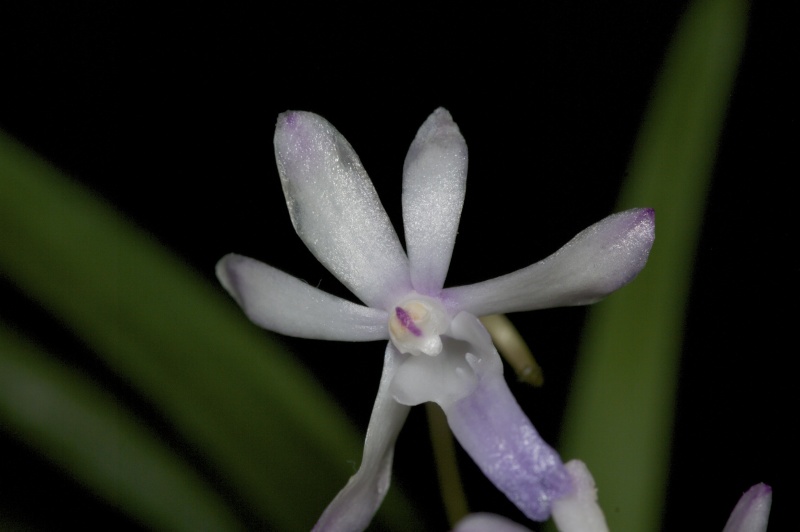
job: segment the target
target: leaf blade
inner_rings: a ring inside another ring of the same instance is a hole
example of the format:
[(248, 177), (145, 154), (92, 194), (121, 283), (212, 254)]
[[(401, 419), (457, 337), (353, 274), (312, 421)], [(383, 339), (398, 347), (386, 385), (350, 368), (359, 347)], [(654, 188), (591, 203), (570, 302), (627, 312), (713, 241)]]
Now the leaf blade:
[(592, 309), (587, 322), (562, 437), (564, 457), (578, 456), (589, 464), (600, 490), (599, 494), (611, 529), (625, 531), (658, 530), (665, 494), (677, 374), (681, 350), (683, 318), (687, 302), (694, 254), (701, 229), (704, 205), (729, 96), (743, 48), (748, 5), (744, 1), (698, 0), (688, 8), (677, 30), (637, 142), (628, 177), (619, 196), (619, 210), (641, 205), (656, 208), (656, 240), (648, 265), (635, 282)]
[[(267, 527), (289, 530), (308, 529), (351, 473), (347, 461), (361, 455), (361, 439), (351, 425), (299, 365), (262, 331), (252, 326), (220, 289), (215, 289), (109, 207), (0, 132), (0, 230), (8, 239), (0, 249), (0, 267), (3, 273), (74, 331), (104, 362), (152, 402), (192, 445), (202, 454)], [(416, 522), (410, 503), (393, 489), (385, 503), (385, 512)]]

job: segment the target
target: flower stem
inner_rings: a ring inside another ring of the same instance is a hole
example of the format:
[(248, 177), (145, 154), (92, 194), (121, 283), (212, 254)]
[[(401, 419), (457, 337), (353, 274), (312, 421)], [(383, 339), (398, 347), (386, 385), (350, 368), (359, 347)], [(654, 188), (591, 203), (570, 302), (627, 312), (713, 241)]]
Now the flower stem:
[(456, 459), (454, 442), (444, 413), (436, 403), (425, 402), (427, 416), (441, 494), (448, 520), (451, 527), (469, 513), (467, 502), (460, 476)]
[(520, 381), (539, 387), (543, 385), (543, 372), (526, 343), (511, 321), (505, 315), (499, 314), (483, 316), (480, 320), (491, 336), (494, 343), (502, 357), (511, 365)]

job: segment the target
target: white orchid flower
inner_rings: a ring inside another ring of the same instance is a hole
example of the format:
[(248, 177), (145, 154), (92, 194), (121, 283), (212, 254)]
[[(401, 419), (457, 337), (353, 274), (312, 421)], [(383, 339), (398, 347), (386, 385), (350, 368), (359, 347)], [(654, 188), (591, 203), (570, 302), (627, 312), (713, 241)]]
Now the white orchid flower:
[(330, 295), (259, 261), (231, 253), (217, 264), (217, 277), (254, 323), (277, 333), (300, 337), (344, 341), (388, 340), (382, 377), (367, 431), (361, 467), (326, 509), (314, 529), (351, 531), (366, 528), (389, 487), (394, 443), (411, 406), (430, 401), (440, 404), (457, 439), (491, 481), (532, 520), (547, 520), (554, 501), (574, 493), (573, 483), (557, 453), (542, 440), (509, 391), (499, 356), (478, 317), (489, 314), (593, 303), (632, 280), (645, 264), (654, 238), (654, 210), (633, 209), (607, 217), (582, 232), (550, 257), (516, 272), (477, 284), (443, 289), (466, 191), (467, 145), (447, 110), (437, 109), (423, 124), (411, 145), (404, 166), (402, 201), (407, 250), (406, 254), (355, 151), (342, 135), (324, 118), (308, 112), (286, 112), (279, 116), (274, 139), (276, 160), (292, 222), (298, 234), (317, 259), (366, 305), (361, 305)]

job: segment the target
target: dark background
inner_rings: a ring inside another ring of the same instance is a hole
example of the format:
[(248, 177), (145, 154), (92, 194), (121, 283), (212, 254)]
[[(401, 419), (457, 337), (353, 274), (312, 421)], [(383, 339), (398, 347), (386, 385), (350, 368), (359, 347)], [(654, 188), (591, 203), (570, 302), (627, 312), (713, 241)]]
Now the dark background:
[[(450, 109), (471, 149), (469, 187), (448, 286), (482, 280), (540, 260), (585, 227), (612, 212), (640, 122), (669, 40), (686, 2), (573, 2), (544, 2), (526, 9), (494, 7), (472, 12), (391, 7), (388, 15), (365, 12), (315, 12), (309, 5), (290, 13), (255, 7), (172, 5), (152, 10), (124, 8), (115, 4), (0, 7), (0, 126), (108, 200), (211, 280), (217, 258), (231, 251), (253, 256), (340, 295), (347, 293), (313, 258), (291, 228), (276, 172), (271, 144), (276, 114), (287, 109), (311, 110), (329, 119), (356, 148), (394, 222), (399, 225), (402, 162), (417, 128), (437, 105)], [(746, 51), (733, 93), (716, 165), (694, 273), (680, 374), (675, 439), (663, 530), (720, 530), (740, 494), (756, 481), (770, 483), (775, 490), (770, 530), (797, 530), (790, 511), (800, 494), (796, 453), (800, 439), (791, 433), (798, 420), (795, 343), (797, 284), (795, 196), (789, 187), (796, 178), (797, 114), (788, 79), (797, 66), (797, 48), (785, 45), (787, 13), (764, 1), (753, 6)], [(134, 525), (6, 434), (0, 434), (0, 510), (22, 516), (35, 529), (95, 526), (135, 529)], [(585, 310), (572, 308), (512, 316), (544, 366), (547, 383), (543, 390), (513, 389), (546, 439), (556, 443)], [(361, 428), (366, 426), (382, 360), (379, 344), (343, 345), (288, 339), (284, 342), (303, 360)], [(113, 389), (178, 447), (183, 444), (145, 400), (131, 391), (122, 376), (112, 374), (50, 317), (0, 276), (1, 318), (36, 336)], [(422, 410), (416, 408), (397, 445), (396, 478), (438, 530), (447, 528), (434, 482)], [(463, 459), (472, 508), (517, 515)]]

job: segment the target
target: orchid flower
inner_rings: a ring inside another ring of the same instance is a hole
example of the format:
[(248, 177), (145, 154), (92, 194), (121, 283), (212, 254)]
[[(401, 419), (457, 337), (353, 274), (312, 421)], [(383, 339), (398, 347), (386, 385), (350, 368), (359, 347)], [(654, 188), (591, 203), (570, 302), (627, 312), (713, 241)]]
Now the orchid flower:
[[(575, 492), (572, 496), (556, 501), (553, 510), (553, 517), (559, 530), (579, 530), (583, 532), (608, 532), (608, 528), (598, 506), (594, 503), (596, 496), (594, 481), (583, 463), (574, 460), (565, 464), (571, 474), (576, 485)], [(771, 488), (763, 483), (752, 486), (739, 500), (722, 532), (766, 532), (771, 504)], [(486, 513), (476, 513), (466, 517), (457, 524), (453, 532), (530, 532), (527, 528), (504, 517)]]
[(456, 438), (484, 473), (530, 519), (547, 520), (554, 501), (573, 494), (573, 482), (557, 453), (544, 442), (512, 396), (504, 379), (501, 360), (478, 317), (489, 314), (593, 303), (632, 280), (644, 266), (654, 239), (654, 210), (634, 209), (615, 214), (584, 230), (552, 256), (518, 271), (481, 283), (444, 289), (466, 188), (467, 146), (449, 112), (439, 108), (424, 122), (412, 143), (404, 164), (402, 202), (407, 250), (406, 254), (355, 151), (340, 133), (322, 117), (308, 112), (287, 112), (279, 115), (274, 141), (278, 169), (294, 229), (318, 260), (362, 301), (361, 305), (330, 295), (264, 263), (232, 253), (220, 259), (216, 275), (254, 323), (272, 331), (297, 337), (346, 341), (389, 340), (385, 352), (384, 367), (366, 435), (363, 458), (359, 469), (321, 515), (315, 530), (360, 530), (367, 526), (388, 491), (395, 441), (411, 406), (432, 400), (440, 405)]

